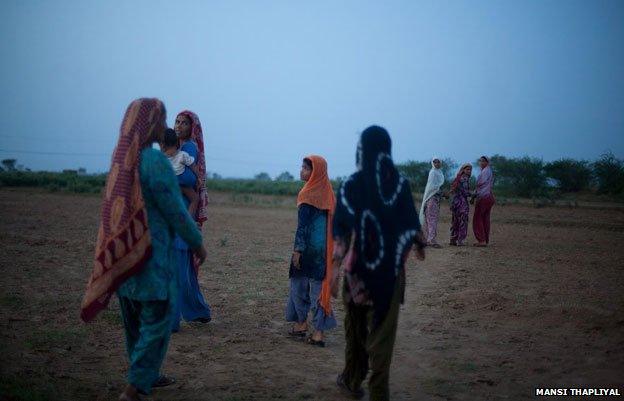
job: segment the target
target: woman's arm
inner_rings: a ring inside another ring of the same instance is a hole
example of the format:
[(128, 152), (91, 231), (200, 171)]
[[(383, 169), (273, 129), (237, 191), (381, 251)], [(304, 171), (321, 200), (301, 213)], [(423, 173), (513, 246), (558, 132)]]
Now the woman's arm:
[(150, 188), (155, 199), (157, 207), (171, 228), (193, 249), (198, 249), (203, 248), (202, 241), (202, 236), (195, 223), (184, 204), (178, 182), (169, 162), (163, 154), (159, 154), (154, 159), (149, 169), (149, 180)]
[(314, 213), (314, 209), (311, 205), (303, 204), (298, 209), (298, 224), (295, 236), (292, 260), (293, 266), (298, 269), (301, 267), (301, 254), (307, 249), (307, 236), (306, 234)]

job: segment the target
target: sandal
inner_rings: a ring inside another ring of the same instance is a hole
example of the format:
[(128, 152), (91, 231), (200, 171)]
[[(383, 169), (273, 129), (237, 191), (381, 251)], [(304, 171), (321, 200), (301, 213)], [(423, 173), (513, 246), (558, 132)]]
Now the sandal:
[(359, 399), (363, 398), (365, 394), (363, 389), (361, 387), (355, 391), (350, 389), (346, 382), (344, 381), (344, 377), (341, 373), (337, 378), (336, 383), (339, 388), (343, 394), (351, 398), (355, 399)]
[(304, 337), (307, 335), (307, 330), (296, 330), (292, 329), (288, 332), (288, 336), (297, 338)]
[(325, 342), (322, 340), (318, 340), (320, 341), (314, 340), (311, 336), (306, 339), (306, 343), (312, 345), (312, 346), (325, 347)]
[(201, 318), (197, 318), (191, 321), (193, 323), (201, 323), (203, 324), (211, 322), (211, 318), (209, 316), (208, 318), (204, 317), (199, 317)]
[(163, 375), (161, 375), (152, 386), (154, 388), (164, 387), (169, 386), (175, 383), (176, 383), (176, 379), (174, 377)]

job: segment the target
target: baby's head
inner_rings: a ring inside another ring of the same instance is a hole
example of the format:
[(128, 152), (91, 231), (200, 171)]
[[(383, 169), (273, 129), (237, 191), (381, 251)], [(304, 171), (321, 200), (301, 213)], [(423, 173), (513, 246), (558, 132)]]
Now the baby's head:
[(163, 150), (175, 148), (177, 149), (178, 145), (178, 138), (176, 132), (172, 129), (169, 128), (165, 131), (164, 138), (162, 145)]

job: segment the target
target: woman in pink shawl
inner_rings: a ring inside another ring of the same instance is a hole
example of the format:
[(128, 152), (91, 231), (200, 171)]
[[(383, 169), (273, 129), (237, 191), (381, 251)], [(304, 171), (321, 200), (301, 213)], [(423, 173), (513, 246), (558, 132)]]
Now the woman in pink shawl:
[[(179, 282), (179, 295), (176, 314), (173, 320), (172, 331), (176, 332), (179, 330), (181, 318), (188, 322), (207, 323), (211, 321), (211, 311), (201, 292), (198, 281), (198, 267), (188, 246), (180, 237), (176, 237), (174, 243), (174, 249), (179, 270), (178, 278)], [(200, 228), (207, 217), (206, 169), (202, 128), (198, 117), (195, 113), (185, 110), (178, 114), (175, 121), (174, 129), (180, 141), (180, 149), (186, 152), (195, 159), (195, 163), (197, 174), (195, 187), (199, 200), (194, 218)], [(191, 199), (184, 199), (188, 206)], [(195, 174), (189, 169), (188, 174)]]
[(486, 156), (482, 156), (479, 160), (479, 164), (481, 171), (478, 177), (476, 190), (473, 196), (476, 198), (475, 208), (473, 218), (473, 231), (477, 241), (474, 246), (484, 247), (489, 244), (490, 224), (490, 213), (495, 201), (492, 191), (494, 180), (493, 172), (489, 165), (489, 161)]

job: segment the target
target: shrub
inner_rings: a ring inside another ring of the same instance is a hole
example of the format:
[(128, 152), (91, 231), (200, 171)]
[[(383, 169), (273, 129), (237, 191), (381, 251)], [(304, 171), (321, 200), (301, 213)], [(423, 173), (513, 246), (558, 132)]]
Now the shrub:
[(558, 189), (563, 192), (578, 192), (587, 189), (590, 185), (592, 172), (587, 161), (579, 161), (571, 159), (562, 159), (549, 163), (544, 166), (544, 170), (547, 176), (555, 180), (557, 184)]
[(609, 152), (602, 155), (599, 160), (593, 164), (594, 170), (594, 175), (598, 188), (598, 193), (609, 194), (621, 194), (624, 190), (624, 163), (622, 160), (618, 159), (610, 152)]
[(431, 168), (431, 164), (428, 162), (424, 162), (408, 161), (408, 162), (396, 165), (398, 171), (402, 173), (410, 182), (411, 187), (413, 191), (423, 191), (426, 185), (428, 177), (428, 174)]
[(532, 197), (545, 194), (547, 192), (546, 177), (543, 171), (544, 162), (540, 159), (527, 157), (517, 158), (509, 158), (499, 155), (493, 155), (490, 160), (495, 177), (495, 184), (497, 188), (501, 189), (506, 193), (522, 197)]

